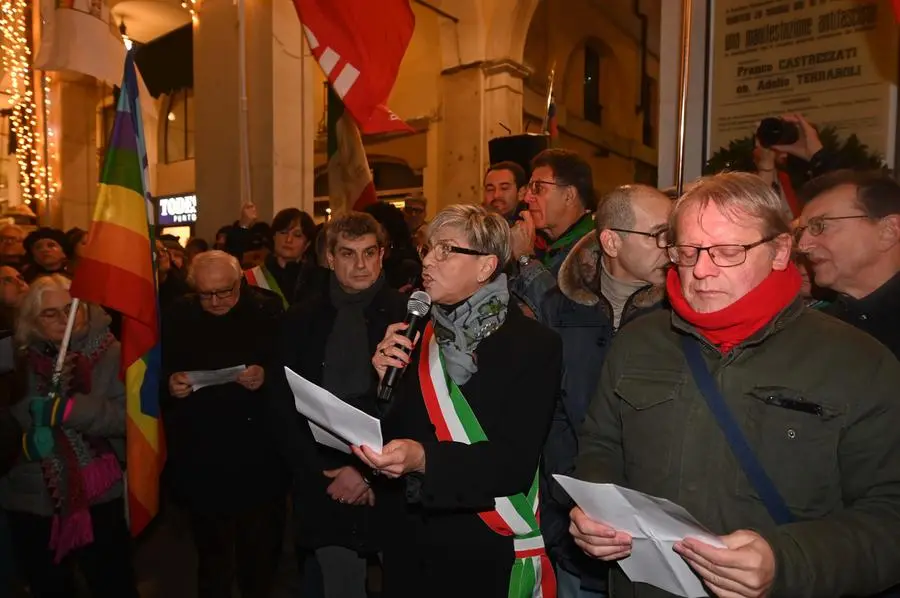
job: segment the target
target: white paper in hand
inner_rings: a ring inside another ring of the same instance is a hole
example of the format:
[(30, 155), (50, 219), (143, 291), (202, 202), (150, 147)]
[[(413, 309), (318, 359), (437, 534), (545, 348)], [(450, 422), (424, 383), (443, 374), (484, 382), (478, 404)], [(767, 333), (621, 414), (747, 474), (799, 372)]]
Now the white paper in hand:
[(287, 380), (294, 396), (296, 409), (309, 420), (310, 428), (316, 441), (323, 445), (350, 453), (349, 446), (366, 446), (378, 452), (383, 449), (383, 439), (379, 420), (337, 398), (333, 394), (301, 377), (289, 368), (285, 367)]
[(708, 595), (700, 580), (689, 566), (673, 549), (674, 544), (689, 537), (694, 538), (716, 547), (725, 548), (724, 544), (704, 527), (682, 507), (667, 500), (610, 484), (595, 484), (560, 475), (553, 475), (555, 479), (590, 518), (632, 535), (633, 543), (631, 556), (617, 562), (631, 581), (646, 583), (686, 598), (698, 598)]
[(185, 372), (194, 392), (205, 387), (230, 383), (235, 381), (247, 368), (245, 364), (231, 367), (215, 370), (193, 371)]

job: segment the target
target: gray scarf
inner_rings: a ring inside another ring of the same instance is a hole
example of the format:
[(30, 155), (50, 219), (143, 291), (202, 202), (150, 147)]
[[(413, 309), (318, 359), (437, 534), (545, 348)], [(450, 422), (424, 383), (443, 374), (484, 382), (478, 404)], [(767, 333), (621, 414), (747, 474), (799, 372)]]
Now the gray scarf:
[(444, 306), (436, 305), (432, 312), (436, 340), (442, 352), (448, 375), (459, 386), (463, 386), (478, 369), (474, 353), (480, 342), (499, 328), (504, 322), (507, 316), (509, 296), (506, 274), (501, 274), (498, 278), (484, 286), (463, 303), (449, 312)]
[(371, 364), (367, 326), (364, 312), (384, 285), (384, 278), (382, 274), (370, 288), (357, 293), (348, 293), (342, 289), (332, 271), (330, 278), (330, 300), (336, 311), (335, 322), (326, 342), (324, 355), (323, 386), (337, 397), (344, 400), (356, 398), (368, 392), (371, 386), (373, 370)]

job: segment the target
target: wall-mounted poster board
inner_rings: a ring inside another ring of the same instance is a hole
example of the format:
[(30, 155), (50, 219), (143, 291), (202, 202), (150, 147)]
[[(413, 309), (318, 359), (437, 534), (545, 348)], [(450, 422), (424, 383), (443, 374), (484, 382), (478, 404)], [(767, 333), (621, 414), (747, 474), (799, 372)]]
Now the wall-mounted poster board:
[(881, 154), (890, 165), (894, 166), (897, 125), (898, 28), (890, 0), (711, 0), (710, 23), (706, 153), (707, 157), (733, 140), (751, 135), (762, 118), (798, 112), (818, 127), (835, 126), (842, 138), (854, 133), (875, 152)]

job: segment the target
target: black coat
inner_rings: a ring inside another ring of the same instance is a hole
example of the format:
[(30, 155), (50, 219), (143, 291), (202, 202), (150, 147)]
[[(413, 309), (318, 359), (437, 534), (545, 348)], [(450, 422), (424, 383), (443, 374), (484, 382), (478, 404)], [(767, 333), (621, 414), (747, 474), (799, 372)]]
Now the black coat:
[(403, 478), (375, 491), (386, 511), (386, 523), (391, 531), (384, 547), (384, 598), (423, 596), (435, 597), (450, 596), (506, 597), (514, 554), (512, 537), (495, 534), (476, 513), (494, 508), (494, 497), (526, 492), (533, 481), (561, 385), (562, 349), (558, 334), (524, 315), (512, 304), (505, 323), (476, 348), (478, 371), (461, 389), (489, 440), (471, 445), (437, 440), (422, 397), (417, 369), (421, 350), (418, 346), (391, 408), (383, 420), (384, 439), (411, 438), (424, 444), (427, 468), (417, 492), (412, 477)]
[[(368, 475), (359, 460), (352, 456), (317, 444), (313, 438), (306, 419), (295, 410), (294, 400), (282, 369), (287, 367), (317, 385), (322, 385), (326, 342), (335, 322), (337, 312), (330, 301), (327, 283), (323, 292), (290, 309), (283, 322), (275, 363), (269, 370), (278, 373), (277, 380), (273, 377), (270, 389), (273, 420), (278, 441), (288, 466), (293, 473), (293, 486), (297, 540), (303, 546), (313, 548), (325, 546), (343, 546), (361, 551), (376, 550), (380, 533), (370, 507), (339, 504), (327, 495), (326, 489), (331, 480), (323, 475), (323, 470), (334, 469), (347, 465), (357, 466), (364, 475)], [(406, 313), (406, 298), (385, 284), (365, 311), (369, 354), (373, 354), (389, 325), (403, 320)], [(373, 415), (377, 413), (377, 374), (372, 367), (370, 393), (353, 400), (355, 406)]]
[(266, 366), (271, 360), (278, 322), (282, 310), (279, 298), (243, 287), (239, 302), (224, 316), (213, 316), (203, 310), (196, 295), (188, 295), (176, 301), (163, 319), (162, 349), (163, 361), (161, 387), (168, 452), (167, 472), (175, 498), (190, 507), (210, 511), (229, 512), (252, 507), (271, 500), (287, 490), (287, 478), (267, 426), (266, 414), (267, 390), (274, 373), (267, 369), (265, 385), (257, 391), (248, 390), (236, 383), (203, 388), (182, 399), (173, 398), (168, 391), (168, 380), (173, 373), (196, 370), (212, 370), (244, 364)]

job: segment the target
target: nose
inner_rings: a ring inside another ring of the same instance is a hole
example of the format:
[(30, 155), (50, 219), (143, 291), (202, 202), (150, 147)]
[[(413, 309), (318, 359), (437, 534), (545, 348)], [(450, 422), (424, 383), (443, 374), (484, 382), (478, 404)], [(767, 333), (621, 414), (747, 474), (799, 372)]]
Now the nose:
[(813, 246), (813, 239), (812, 235), (810, 235), (807, 227), (800, 228), (799, 237), (795, 241), (798, 249), (803, 253), (807, 253), (809, 249)]
[(692, 273), (695, 278), (701, 279), (717, 275), (719, 268), (713, 262), (711, 257), (707, 251), (700, 251), (696, 264), (693, 266)]

